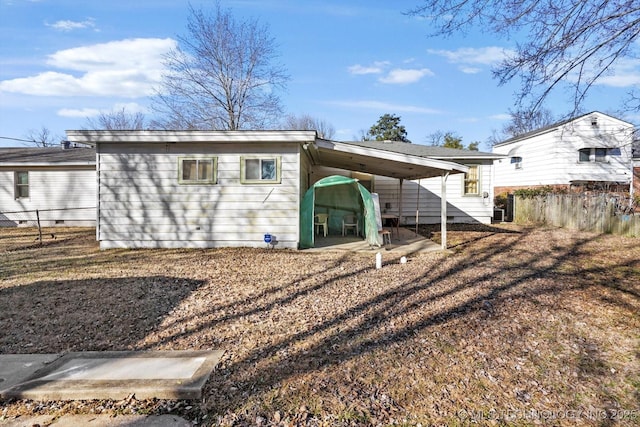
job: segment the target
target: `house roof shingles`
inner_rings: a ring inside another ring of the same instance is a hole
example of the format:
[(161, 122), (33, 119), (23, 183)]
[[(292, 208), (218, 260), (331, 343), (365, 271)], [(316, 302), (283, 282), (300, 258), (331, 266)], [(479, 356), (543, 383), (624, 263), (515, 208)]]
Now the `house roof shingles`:
[(394, 141), (350, 141), (343, 143), (354, 145), (397, 153), (416, 156), (441, 160), (470, 160), (497, 159), (505, 156), (493, 153), (470, 150), (465, 150), (436, 146), (424, 145)]
[(0, 166), (13, 165), (49, 165), (72, 164), (80, 165), (95, 164), (96, 160), (96, 151), (92, 148), (73, 148), (65, 149), (58, 147), (49, 147), (45, 148), (0, 148)]

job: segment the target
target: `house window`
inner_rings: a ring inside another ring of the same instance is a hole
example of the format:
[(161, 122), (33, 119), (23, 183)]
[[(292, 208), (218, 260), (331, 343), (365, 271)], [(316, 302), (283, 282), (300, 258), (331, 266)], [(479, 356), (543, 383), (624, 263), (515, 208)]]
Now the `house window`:
[(590, 160), (590, 155), (591, 149), (589, 148), (584, 148), (579, 150), (579, 161), (582, 162), (589, 162)]
[(281, 179), (281, 161), (280, 157), (241, 157), (241, 183), (279, 183)]
[(479, 165), (468, 166), (470, 170), (464, 174), (464, 195), (479, 195), (480, 184), (479, 179)]
[(213, 157), (214, 158), (179, 158), (179, 184), (215, 184), (216, 180), (217, 158)]
[(15, 188), (14, 190), (16, 199), (25, 198), (29, 198), (29, 175), (27, 171), (16, 171), (14, 174), (14, 178)]
[(522, 157), (511, 157), (511, 164), (514, 164), (516, 170), (517, 169), (522, 169)]
[(618, 150), (619, 153), (619, 149), (593, 148), (584, 148), (579, 150), (579, 162), (607, 162), (607, 155), (616, 152), (613, 150)]
[(607, 150), (604, 148), (595, 148), (595, 162), (606, 162), (606, 158)]

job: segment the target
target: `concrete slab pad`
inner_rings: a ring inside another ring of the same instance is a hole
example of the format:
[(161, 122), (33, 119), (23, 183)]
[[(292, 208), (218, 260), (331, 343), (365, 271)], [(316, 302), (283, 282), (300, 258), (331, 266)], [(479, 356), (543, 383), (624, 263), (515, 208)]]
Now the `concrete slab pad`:
[(124, 352), (87, 352), (69, 353), (59, 358), (21, 382), (0, 392), (0, 398), (13, 398), (39, 400), (80, 400), (103, 399), (122, 399), (133, 393), (137, 399), (159, 398), (164, 399), (200, 399), (202, 394), (202, 388), (222, 356), (223, 351), (156, 351), (140, 352), (126, 351)]
[(34, 417), (20, 417), (8, 420), (0, 420), (0, 426), (5, 427), (31, 427), (35, 425), (61, 427), (81, 427), (85, 426), (94, 427), (180, 427), (192, 427), (191, 423), (183, 418), (173, 415), (146, 416), (142, 415), (121, 415), (117, 416), (103, 415), (65, 415), (59, 418), (51, 415), (42, 415)]
[(62, 354), (5, 354), (0, 356), (0, 397), (2, 391), (22, 382), (33, 375), (37, 371), (43, 368), (60, 357)]

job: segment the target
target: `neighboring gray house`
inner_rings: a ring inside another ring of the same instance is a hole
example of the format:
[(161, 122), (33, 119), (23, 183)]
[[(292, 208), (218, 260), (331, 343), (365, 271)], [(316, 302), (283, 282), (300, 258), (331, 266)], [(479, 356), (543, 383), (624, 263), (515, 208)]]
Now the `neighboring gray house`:
[[(493, 192), (492, 177), (494, 160), (503, 158), (503, 156), (492, 153), (390, 141), (358, 141), (346, 143), (352, 145), (401, 154), (416, 156), (461, 164), (469, 168), (467, 173), (448, 177), (446, 189), (447, 209), (447, 221), (458, 223), (491, 223), (493, 215)], [(379, 194), (380, 204), (383, 213), (389, 213), (400, 216), (401, 224), (416, 224), (416, 218), (419, 224), (432, 224), (441, 222), (441, 209), (440, 202), (442, 191), (442, 185), (440, 177), (415, 180), (405, 180), (387, 176), (362, 174), (352, 171), (351, 176), (359, 178), (361, 183), (371, 191)], [(314, 173), (314, 181), (328, 175), (346, 172), (325, 168), (318, 168)]]
[[(96, 169), (98, 186), (97, 238), (101, 248), (132, 247), (264, 247), (264, 234), (271, 234), (277, 241), (278, 247), (295, 248), (300, 246), (300, 206), (305, 192), (322, 177), (328, 168), (359, 177), (386, 176), (387, 184), (374, 184), (376, 190), (380, 190), (382, 204), (393, 203), (399, 198), (392, 188), (399, 179), (405, 182), (436, 177), (442, 188), (452, 184), (451, 194), (460, 193), (464, 175), (471, 168), (455, 162), (458, 157), (444, 153), (437, 159), (418, 153), (408, 153), (383, 149), (378, 145), (347, 143), (318, 139), (315, 131), (84, 131), (67, 131), (69, 141), (96, 146), (97, 157)], [(473, 197), (482, 203), (490, 196), (490, 172), (480, 178), (473, 178)], [(441, 206), (440, 215), (449, 215), (443, 209), (447, 204), (428, 195), (429, 189), (420, 204)], [(468, 157), (460, 156), (466, 163), (483, 164), (489, 159)], [(414, 190), (406, 185), (407, 206), (415, 213), (409, 193)]]
[(495, 164), (494, 189), (496, 195), (512, 192), (514, 189), (547, 186), (570, 189), (592, 189), (622, 191), (629, 191), (632, 180), (632, 145), (634, 128), (632, 124), (599, 112), (593, 112), (530, 132), (494, 145), (493, 152), (505, 156), (504, 160), (497, 160)]
[(57, 147), (53, 148), (0, 148), (0, 226), (35, 225), (37, 210), (42, 226), (94, 226), (96, 222), (96, 157), (94, 148), (70, 148)]

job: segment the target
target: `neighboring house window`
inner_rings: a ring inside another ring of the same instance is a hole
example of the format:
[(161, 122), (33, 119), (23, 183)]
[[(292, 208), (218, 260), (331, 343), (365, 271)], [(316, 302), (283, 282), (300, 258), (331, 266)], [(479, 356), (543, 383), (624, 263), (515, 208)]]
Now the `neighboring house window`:
[(618, 148), (606, 149), (608, 148), (584, 148), (579, 150), (579, 162), (607, 162), (607, 155), (620, 155), (620, 149)]
[(477, 165), (468, 166), (469, 170), (464, 176), (464, 195), (479, 195), (480, 184), (479, 179), (479, 166)]
[(281, 161), (280, 157), (241, 157), (241, 183), (279, 183), (281, 179)]
[(17, 171), (14, 173), (15, 193), (15, 199), (25, 198), (29, 198), (29, 176), (27, 171)]
[(214, 158), (179, 158), (179, 184), (216, 184), (217, 166), (217, 158), (213, 157)]
[(522, 157), (511, 157), (511, 164), (514, 164), (516, 170), (517, 169), (522, 169)]
[(589, 148), (584, 148), (579, 150), (579, 161), (582, 162), (589, 162), (590, 160), (590, 155), (591, 149)]

